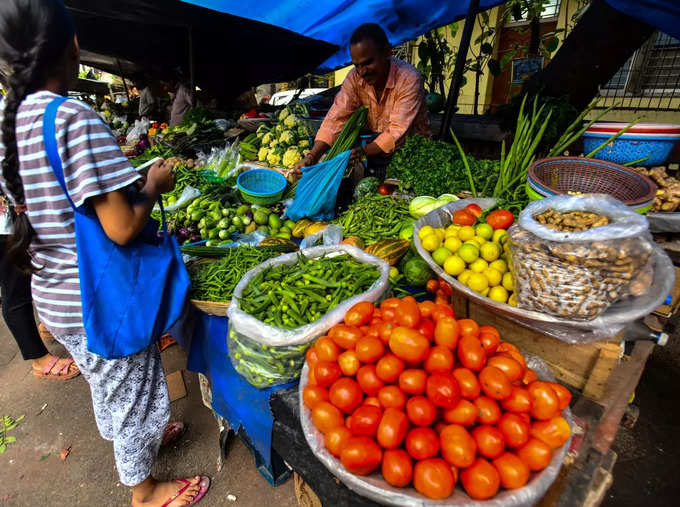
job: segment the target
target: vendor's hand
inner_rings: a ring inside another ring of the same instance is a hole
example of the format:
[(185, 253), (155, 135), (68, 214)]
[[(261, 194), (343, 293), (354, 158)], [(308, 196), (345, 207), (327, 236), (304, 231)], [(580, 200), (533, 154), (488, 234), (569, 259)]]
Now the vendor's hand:
[(159, 195), (170, 191), (174, 188), (175, 182), (175, 176), (172, 163), (166, 160), (159, 160), (150, 167), (147, 174), (147, 184), (152, 186), (152, 187)]
[(302, 173), (302, 168), (307, 167), (314, 164), (313, 163), (312, 159), (309, 155), (304, 157), (299, 161), (295, 164), (291, 172), (291, 178), (297, 180), (301, 177)]
[(362, 162), (365, 157), (365, 152), (363, 147), (360, 147), (352, 149), (349, 162), (351, 165)]

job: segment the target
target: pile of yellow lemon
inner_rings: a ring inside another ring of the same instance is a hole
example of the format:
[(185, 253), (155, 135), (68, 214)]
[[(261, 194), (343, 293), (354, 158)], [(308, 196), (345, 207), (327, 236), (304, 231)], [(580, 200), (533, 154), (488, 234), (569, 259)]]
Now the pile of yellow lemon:
[(418, 233), (423, 248), (431, 253), (432, 258), (449, 275), (457, 278), (457, 280), (471, 289), (493, 300), (515, 306), (517, 305), (513, 284), (513, 277), (509, 267), (509, 254), (506, 248), (509, 238), (507, 231), (500, 229), (495, 230), (488, 224), (482, 223), (475, 226), (450, 225), (446, 228), (437, 228), (427, 225), (422, 227)]

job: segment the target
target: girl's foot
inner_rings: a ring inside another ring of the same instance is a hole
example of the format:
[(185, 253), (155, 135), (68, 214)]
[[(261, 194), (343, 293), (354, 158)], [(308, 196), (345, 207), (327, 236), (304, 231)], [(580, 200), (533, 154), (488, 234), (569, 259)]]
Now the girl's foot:
[(205, 494), (209, 486), (210, 482), (207, 477), (196, 476), (183, 479), (177, 479), (172, 482), (154, 482), (146, 492), (136, 491), (139, 487), (133, 488), (132, 507), (177, 507), (190, 505)]
[(42, 379), (59, 380), (67, 380), (80, 375), (80, 371), (78, 367), (71, 358), (59, 358), (51, 354), (48, 354), (40, 358), (34, 360), (32, 366), (34, 376)]

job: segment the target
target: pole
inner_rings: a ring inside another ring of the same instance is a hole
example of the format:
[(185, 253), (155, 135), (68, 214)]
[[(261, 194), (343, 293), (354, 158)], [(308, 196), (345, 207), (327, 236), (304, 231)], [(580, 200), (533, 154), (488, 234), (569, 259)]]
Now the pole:
[(122, 68), (119, 58), (116, 59), (117, 64), (121, 77), (124, 87), (128, 101), (129, 103), (130, 99), (130, 96), (125, 77)]
[(195, 96), (195, 84), (194, 61), (193, 38), (191, 25), (188, 29), (188, 40), (189, 62), (189, 75), (191, 95), (191, 99), (193, 104), (195, 105), (194, 94)]
[(466, 61), (475, 19), (479, 9), (479, 0), (470, 0), (460, 44), (457, 55), (453, 74), (451, 82), (444, 115), (440, 130), (439, 137), (443, 139), (449, 132), (455, 112), (459, 95)]

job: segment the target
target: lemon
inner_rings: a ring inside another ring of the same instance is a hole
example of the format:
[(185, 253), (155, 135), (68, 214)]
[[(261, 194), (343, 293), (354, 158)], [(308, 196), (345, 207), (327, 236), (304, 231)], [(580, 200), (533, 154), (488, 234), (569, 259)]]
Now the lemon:
[(475, 229), (477, 235), (482, 237), (487, 240), (491, 240), (494, 234), (494, 229), (489, 225), (485, 223), (481, 224), (478, 224)]
[(471, 226), (462, 226), (458, 232), (458, 236), (460, 240), (464, 242), (465, 241), (472, 239), (475, 235), (475, 231), (473, 227)]
[(507, 303), (512, 306), (517, 306), (517, 303), (516, 294), (514, 293), (509, 296)]
[(472, 273), (469, 277), (466, 284), (469, 288), (475, 291), (480, 293), (484, 291), (484, 290), (488, 288), (488, 281), (485, 275), (478, 273)]
[(498, 259), (502, 253), (501, 248), (497, 243), (487, 242), (480, 247), (480, 254), (482, 258), (488, 262), (494, 261)]
[(446, 237), (458, 237), (459, 229), (460, 231), (461, 226), (453, 224), (446, 228)]
[(459, 248), (457, 252), (461, 259), (467, 263), (471, 263), (478, 259), (479, 255), (479, 250), (474, 244), (466, 243)]
[(482, 291), (481, 294), (482, 296), (487, 297), (489, 293), (491, 288), (489, 287), (488, 287)]
[(498, 271), (492, 267), (488, 267), (482, 272), (487, 278), (491, 287), (499, 286), (501, 284), (503, 275)]
[(432, 258), (438, 265), (442, 266), (448, 257), (454, 254), (450, 250), (444, 247), (438, 247), (432, 254)]
[(475, 241), (479, 243), (481, 245), (485, 244), (487, 241), (486, 239), (478, 235), (476, 235), (473, 239), (473, 241)]
[(457, 252), (460, 247), (461, 247), (462, 243), (457, 237), (453, 237), (451, 236), (446, 238), (444, 242), (444, 246), (452, 252)]
[(506, 272), (503, 276), (502, 282), (502, 286), (507, 290), (510, 291), (514, 291), (514, 286), (513, 277), (511, 272)]
[(422, 245), (425, 250), (432, 252), (437, 249), (441, 246), (442, 241), (438, 235), (434, 232), (422, 238)]
[(501, 274), (505, 274), (508, 270), (506, 261), (505, 261), (501, 259), (498, 259), (491, 262), (490, 261), (489, 267), (493, 268), (500, 272)]
[(488, 268), (488, 263), (484, 260), (480, 258), (478, 258), (473, 262), (469, 264), (469, 269), (474, 272), (477, 273), (481, 273), (486, 269)]
[(418, 235), (421, 240), (425, 238), (427, 236), (433, 233), (434, 233), (434, 229), (432, 226), (426, 225), (419, 230)]
[(478, 249), (480, 248), (481, 244), (477, 241), (475, 239), (471, 239), (464, 242), (464, 244), (468, 244), (473, 245)]
[(508, 299), (509, 295), (507, 290), (501, 286), (495, 286), (490, 289), (488, 296), (491, 299), (498, 302), (505, 303)]
[(453, 276), (457, 276), (463, 273), (466, 269), (466, 265), (464, 261), (457, 255), (450, 255), (444, 262), (443, 267), (445, 272), (449, 275)]
[(498, 243), (500, 243), (500, 241), (503, 236), (507, 236), (507, 231), (503, 229), (498, 229), (493, 232), (492, 241)]
[(473, 272), (468, 269), (466, 269), (457, 277), (458, 281), (465, 285), (467, 285), (467, 281), (468, 281)]
[(435, 228), (435, 233), (439, 236), (442, 241), (444, 240), (446, 236), (445, 229), (441, 228), (437, 228), (436, 230)]

